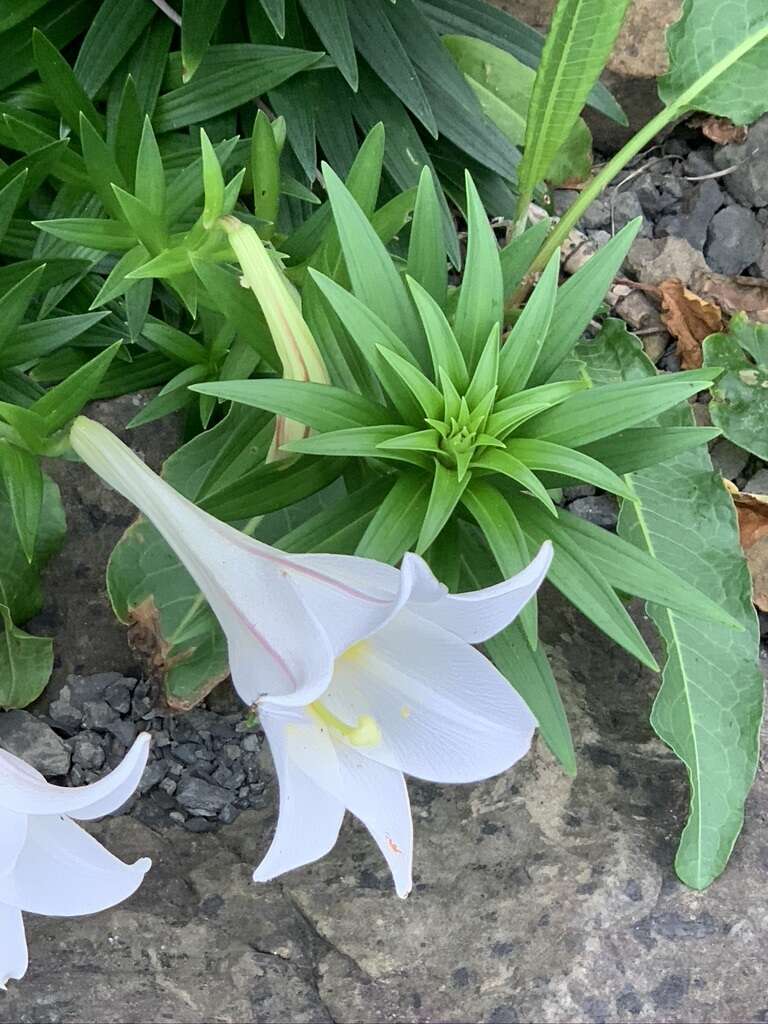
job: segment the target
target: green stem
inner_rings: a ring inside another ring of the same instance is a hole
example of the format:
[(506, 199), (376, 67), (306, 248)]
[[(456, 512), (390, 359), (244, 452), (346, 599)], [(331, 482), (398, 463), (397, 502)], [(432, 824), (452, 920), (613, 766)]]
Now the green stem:
[(753, 48), (768, 37), (768, 25), (765, 25), (744, 40), (678, 96), (678, 98), (660, 112), (633, 136), (581, 193), (578, 200), (568, 209), (553, 230), (539, 252), (531, 267), (530, 274), (541, 271), (589, 206), (629, 161), (667, 125), (687, 110), (695, 107), (695, 101), (700, 94), (734, 64)]

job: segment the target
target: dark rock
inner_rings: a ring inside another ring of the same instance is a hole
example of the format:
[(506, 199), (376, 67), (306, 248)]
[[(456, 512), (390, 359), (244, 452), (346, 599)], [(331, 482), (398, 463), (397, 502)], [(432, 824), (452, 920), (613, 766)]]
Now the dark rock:
[(104, 697), (108, 704), (116, 711), (121, 714), (127, 714), (131, 709), (131, 699), (132, 691), (124, 678), (119, 680), (107, 687), (104, 693)]
[(749, 459), (749, 454), (741, 448), (724, 438), (719, 438), (711, 448), (710, 453), (714, 469), (726, 479), (733, 481), (742, 473)]
[(72, 747), (72, 760), (83, 769), (97, 769), (103, 767), (106, 757), (105, 750), (102, 744), (102, 738), (95, 732), (84, 731), (75, 736), (70, 742)]
[[(614, 227), (617, 232), (631, 221), (638, 217), (643, 218), (643, 209), (635, 193), (628, 188), (620, 191), (614, 195), (612, 207), (612, 222)], [(648, 227), (644, 220), (644, 228)]]
[(193, 815), (201, 817), (214, 817), (226, 806), (231, 803), (234, 797), (232, 793), (221, 787), (196, 778), (184, 778), (177, 787), (176, 798), (179, 805)]
[(185, 828), (192, 832), (196, 833), (211, 832), (217, 827), (215, 822), (206, 819), (202, 817), (193, 817), (188, 819), (184, 822)]
[(564, 488), (563, 493), (567, 501), (571, 501), (580, 498), (592, 497), (598, 492), (594, 486), (586, 484), (580, 484)]
[(682, 169), (685, 176), (692, 177), (702, 177), (712, 174), (717, 170), (713, 161), (712, 151), (696, 150), (692, 150), (686, 157), (682, 164)]
[(763, 241), (763, 231), (750, 210), (734, 205), (722, 209), (713, 217), (708, 232), (705, 252), (708, 263), (715, 272), (727, 275), (737, 275), (742, 273), (749, 265), (758, 261), (762, 255)]
[(618, 518), (618, 512), (615, 499), (609, 495), (597, 495), (590, 497), (579, 498), (569, 504), (568, 510), (578, 516), (591, 522), (608, 529), (615, 529)]
[(710, 269), (701, 252), (693, 247), (686, 239), (668, 237), (655, 239), (639, 238), (634, 241), (630, 249), (625, 262), (628, 271), (643, 284), (657, 285), (668, 278), (675, 278), (688, 286), (695, 272), (699, 271), (706, 272)]
[(715, 214), (723, 205), (723, 194), (716, 181), (709, 179), (695, 185), (692, 190), (685, 195), (680, 212), (662, 218), (657, 225), (656, 234), (662, 237), (672, 236), (686, 239), (694, 249), (701, 251), (704, 247), (710, 222)]
[(112, 735), (126, 748), (130, 746), (136, 737), (137, 731), (135, 724), (131, 721), (120, 719), (116, 719), (106, 725), (106, 731)]
[(555, 189), (552, 194), (552, 208), (556, 216), (562, 216), (576, 201), (579, 197), (579, 192), (575, 190), (563, 189)]
[(114, 683), (122, 679), (121, 674), (114, 672), (81, 676), (73, 675), (68, 678), (67, 683), (70, 694), (70, 702), (75, 706), (83, 707), (85, 703), (100, 700), (104, 695), (107, 689)]
[(164, 778), (167, 773), (167, 767), (164, 762), (156, 760), (151, 760), (147, 765), (140, 780), (138, 790), (142, 794), (147, 792), (159, 784)]
[[(67, 733), (73, 733), (80, 728), (82, 721), (82, 711), (71, 704), (68, 699), (68, 689), (65, 685), (62, 689), (59, 698), (51, 702), (48, 712), (49, 716), (56, 726)], [(63, 696), (66, 690), (67, 696)]]
[(609, 228), (611, 223), (611, 208), (609, 199), (605, 194), (593, 202), (588, 208), (583, 215), (580, 222), (585, 230), (590, 231)]
[(750, 493), (768, 495), (768, 468), (761, 468), (752, 476), (748, 479), (743, 489)]
[(738, 202), (751, 207), (768, 207), (768, 117), (763, 116), (749, 130), (747, 140), (742, 144), (729, 144), (715, 151), (714, 162), (718, 169), (736, 168), (722, 179), (727, 190)]
[(101, 700), (97, 701), (86, 701), (83, 705), (83, 724), (86, 729), (95, 729), (101, 731), (105, 730), (110, 724), (116, 720), (116, 712), (106, 701)]
[(242, 741), (241, 744), (243, 750), (249, 752), (258, 752), (261, 747), (261, 742), (259, 737), (256, 733), (252, 733), (245, 736)]
[(0, 715), (0, 747), (21, 758), (47, 777), (65, 776), (70, 766), (70, 750), (62, 739), (55, 733), (51, 727), (27, 711), (21, 710), (11, 710)]

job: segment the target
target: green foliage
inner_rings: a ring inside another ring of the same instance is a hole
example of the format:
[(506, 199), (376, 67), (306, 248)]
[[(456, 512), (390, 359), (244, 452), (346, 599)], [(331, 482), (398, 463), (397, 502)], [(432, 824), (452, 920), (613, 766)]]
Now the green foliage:
[(766, 111), (765, 76), (768, 71), (768, 12), (762, 0), (734, 0), (726, 6), (715, 0), (685, 0), (682, 16), (668, 31), (667, 40), (670, 59), (670, 71), (659, 81), (659, 94), (666, 104), (676, 103), (688, 93), (695, 90), (687, 105), (729, 118), (740, 124), (753, 122)]
[[(681, 878), (694, 888), (704, 888), (723, 870), (742, 824), (745, 798), (755, 775), (763, 699), (763, 679), (755, 661), (759, 638), (749, 576), (741, 550), (733, 505), (703, 448), (697, 448), (636, 473), (631, 478), (636, 501), (623, 504), (619, 528), (620, 535), (657, 560), (688, 591), (691, 601), (674, 606), (647, 593), (648, 611), (663, 637), (666, 655), (661, 687), (650, 718), (654, 729), (686, 764), (692, 793), (690, 814), (678, 849), (676, 867)], [(592, 375), (611, 382), (653, 379), (654, 371), (638, 342), (614, 321), (584, 356)], [(693, 597), (696, 589), (707, 594), (743, 628), (736, 630), (713, 620), (704, 623)], [(684, 404), (659, 416), (658, 423), (681, 427), (693, 421)]]
[(705, 366), (716, 364), (725, 370), (712, 388), (712, 399), (709, 409), (712, 421), (729, 440), (763, 459), (768, 459), (768, 326), (751, 323), (743, 313), (731, 319), (727, 333), (714, 334), (705, 340), (703, 348)]
[[(600, 572), (563, 520), (546, 489), (552, 476), (562, 485), (586, 480), (625, 498), (632, 497), (627, 482), (583, 449), (674, 406), (711, 383), (718, 373), (706, 371), (593, 387), (589, 378), (538, 384), (550, 378), (568, 356), (600, 302), (634, 235), (626, 231), (581, 270), (576, 281), (557, 289), (557, 262), (552, 262), (502, 346), (498, 340), (504, 305), (504, 282), (498, 250), (473, 183), (468, 179), (469, 236), (465, 272), (460, 287), (440, 305), (417, 280), (409, 281), (414, 305), (360, 207), (341, 182), (330, 176), (332, 210), (352, 290), (315, 273), (330, 314), (337, 316), (377, 384), (376, 402), (335, 385), (273, 380), (194, 384), (193, 391), (262, 408), (308, 425), (314, 433), (282, 448), (307, 455), (359, 460), (363, 474), (388, 473), (392, 483), (388, 498), (357, 544), (356, 552), (397, 562), (409, 547), (431, 559), (444, 529), (474, 518), (501, 573), (508, 575), (523, 565), (543, 538), (556, 538), (560, 550), (549, 579), (602, 629), (652, 668), (656, 664), (617, 594), (641, 592), (649, 586), (647, 561), (638, 559), (639, 582), (634, 583), (632, 552), (626, 544), (621, 550), (622, 574)], [(679, 608), (683, 595), (661, 568), (654, 598)], [(437, 198), (423, 196), (415, 215), (414, 231), (423, 217), (433, 224)], [(523, 615), (523, 629), (532, 650), (538, 648), (534, 607)], [(705, 617), (723, 620), (723, 614), (702, 594), (690, 599)], [(395, 528), (386, 525), (397, 507), (405, 509)], [(567, 307), (560, 292), (571, 294), (575, 286), (579, 293)]]

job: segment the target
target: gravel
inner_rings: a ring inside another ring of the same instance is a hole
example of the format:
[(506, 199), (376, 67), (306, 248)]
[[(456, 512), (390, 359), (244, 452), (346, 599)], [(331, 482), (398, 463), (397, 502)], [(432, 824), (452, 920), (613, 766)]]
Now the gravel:
[(129, 805), (140, 820), (151, 826), (173, 824), (194, 832), (203, 832), (234, 821), (243, 809), (264, 807), (264, 782), (262, 776), (263, 734), (246, 721), (246, 708), (223, 688), (209, 700), (219, 709), (201, 707), (179, 715), (158, 706), (159, 699), (148, 683), (111, 672), (88, 676), (71, 676), (50, 703), (47, 716), (39, 717), (25, 711), (13, 711), (0, 716), (0, 745), (28, 761), (59, 784), (81, 786), (95, 781), (117, 765), (140, 732), (150, 732), (152, 741), (148, 763), (135, 796)]
[(616, 502), (613, 496), (604, 494), (577, 498), (568, 505), (568, 510), (578, 516), (595, 524), (614, 531), (618, 520), (618, 510)]
[(706, 259), (710, 266), (715, 272), (728, 275), (739, 275), (750, 266), (761, 259), (763, 246), (763, 230), (757, 221), (752, 211), (738, 205), (730, 205), (722, 209), (713, 217), (707, 234)]

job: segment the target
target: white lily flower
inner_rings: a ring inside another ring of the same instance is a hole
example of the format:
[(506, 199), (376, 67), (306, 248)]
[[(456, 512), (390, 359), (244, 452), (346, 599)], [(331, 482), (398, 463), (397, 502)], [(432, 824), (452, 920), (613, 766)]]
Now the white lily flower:
[(247, 704), (257, 704), (274, 756), (280, 784), (280, 811), (276, 837), (253, 878), (264, 881), (323, 856), (335, 843), (346, 808), (363, 821), (384, 853), (401, 897), (411, 889), (412, 821), (403, 773), (439, 782), (471, 782), (503, 772), (528, 750), (536, 722), (524, 702), (494, 666), (474, 647), (512, 622), (543, 581), (553, 554), (547, 542), (528, 567), (511, 579), (477, 592), (449, 595), (419, 556), (407, 554), (400, 570), (364, 557), (324, 554), (289, 555), (246, 536), (200, 510), (156, 475), (107, 429), (80, 416), (73, 425), (70, 443), (83, 460), (151, 520), (199, 585), (227, 636), (233, 684)]
[[(277, 266), (255, 230), (233, 216), (225, 216), (218, 221), (224, 229), (243, 272), (244, 283), (253, 291), (262, 309), (283, 368), (283, 378), (329, 384), (328, 372), (316, 342), (302, 314), (300, 296)], [(279, 451), (282, 445), (308, 436), (309, 429), (303, 424), (277, 416), (273, 441), (268, 458), (270, 462), (287, 456)]]
[(71, 819), (93, 820), (119, 809), (135, 790), (145, 767), (149, 749), (149, 735), (140, 735), (119, 766), (108, 775), (89, 786), (70, 788), (51, 786), (40, 773), (18, 757), (0, 749), (0, 988), (5, 989), (8, 980), (23, 978), (29, 960), (21, 911), (54, 916), (79, 916), (103, 910), (128, 898), (139, 886), (152, 861), (144, 857), (130, 866), (117, 859)]

